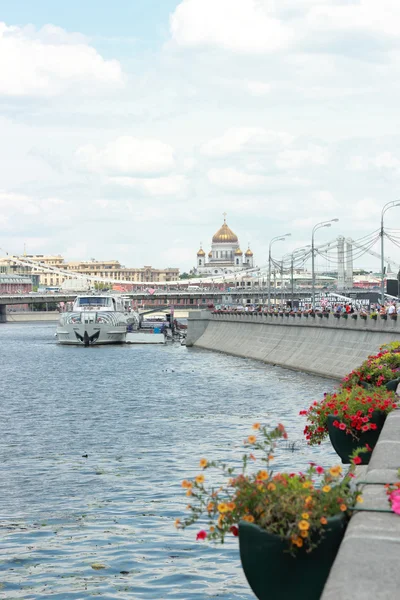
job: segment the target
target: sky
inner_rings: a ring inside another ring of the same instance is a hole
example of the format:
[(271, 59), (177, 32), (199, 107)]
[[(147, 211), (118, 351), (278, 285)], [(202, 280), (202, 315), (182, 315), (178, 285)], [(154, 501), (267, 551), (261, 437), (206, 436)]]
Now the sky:
[[(339, 218), (339, 222), (315, 231), (316, 244), (333, 240), (340, 235), (358, 240), (379, 229), (383, 204), (400, 199), (400, 38), (398, 34), (400, 7), (399, 0), (153, 0), (71, 0), (63, 3), (50, 0), (0, 0), (0, 253), (61, 254), (67, 259), (116, 259), (126, 266), (178, 267), (185, 272), (195, 265), (200, 242), (207, 252), (226, 211), (228, 224), (238, 236), (243, 251), (250, 244), (257, 266), (267, 264), (270, 240), (289, 231), (292, 235), (272, 248), (276, 258), (310, 243), (312, 228), (321, 221)], [(400, 229), (400, 206), (385, 213), (385, 228)], [(363, 254), (356, 265), (379, 271), (379, 259)], [(400, 248), (386, 240), (385, 254), (400, 263)]]

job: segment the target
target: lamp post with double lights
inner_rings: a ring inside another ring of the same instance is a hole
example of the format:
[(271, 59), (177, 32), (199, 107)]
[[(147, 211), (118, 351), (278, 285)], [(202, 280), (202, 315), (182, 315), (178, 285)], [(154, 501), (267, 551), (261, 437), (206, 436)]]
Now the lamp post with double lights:
[(269, 246), (268, 268), (268, 310), (270, 309), (271, 303), (271, 265), (272, 259), (271, 252), (271, 248), (274, 243), (278, 241), (283, 241), (292, 234), (288, 233), (281, 236), (277, 236), (270, 241)]
[(315, 311), (315, 257), (314, 236), (316, 231), (321, 228), (326, 227), (331, 227), (332, 222), (337, 222), (339, 221), (338, 217), (329, 221), (320, 222), (313, 227), (312, 232), (312, 242), (311, 246), (312, 262), (312, 310)]
[(297, 258), (301, 255), (307, 254), (306, 253), (310, 247), (312, 246), (308, 245), (307, 246), (300, 248), (296, 249), (290, 254), (291, 260), (291, 296), (292, 308), (293, 310), (294, 298), (294, 264), (295, 258)]
[(400, 206), (400, 201), (391, 201), (384, 205), (381, 214), (381, 227), (380, 231), (381, 241), (381, 305), (384, 305), (384, 274), (385, 276), (384, 269), (385, 271), (384, 264), (384, 215), (386, 211), (393, 207)]

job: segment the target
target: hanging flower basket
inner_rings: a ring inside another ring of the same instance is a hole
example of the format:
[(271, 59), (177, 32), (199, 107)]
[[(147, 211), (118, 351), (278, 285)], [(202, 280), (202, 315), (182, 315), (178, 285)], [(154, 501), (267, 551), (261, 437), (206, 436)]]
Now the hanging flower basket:
[(324, 539), (314, 551), (307, 553), (303, 547), (294, 556), (288, 552), (288, 544), (286, 540), (279, 536), (262, 529), (256, 525), (243, 521), (239, 522), (239, 543), (241, 563), (248, 582), (256, 597), (260, 600), (270, 600), (274, 599), (285, 600), (319, 600), (345, 532), (347, 521), (346, 517), (341, 514), (328, 519)]

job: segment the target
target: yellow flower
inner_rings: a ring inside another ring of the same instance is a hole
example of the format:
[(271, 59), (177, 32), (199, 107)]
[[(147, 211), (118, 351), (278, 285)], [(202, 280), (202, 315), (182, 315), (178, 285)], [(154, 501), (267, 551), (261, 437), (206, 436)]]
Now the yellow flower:
[(220, 529), (222, 527), (224, 519), (224, 515), (221, 514), (218, 519), (217, 525)]
[(307, 506), (312, 504), (313, 502), (312, 496), (307, 496), (305, 499), (305, 505)]
[(342, 467), (338, 465), (337, 466), (331, 467), (329, 470), (331, 476), (335, 477), (339, 476), (342, 472)]
[(187, 480), (183, 480), (182, 483), (182, 487), (186, 489), (191, 488), (193, 484), (191, 484), (193, 483)]
[(249, 522), (249, 523), (253, 523), (254, 521), (254, 517), (251, 515), (245, 515), (243, 518), (243, 520)]
[(259, 424), (261, 423), (256, 422), (258, 423), (254, 423), (252, 427), (255, 430), (259, 430), (261, 425)]
[(298, 528), (302, 531), (307, 531), (310, 527), (310, 526), (309, 522), (305, 520), (301, 520), (298, 524)]
[(260, 470), (257, 475), (257, 479), (261, 480), (265, 480), (268, 479), (268, 472), (265, 470)]
[(228, 501), (227, 506), (229, 510), (229, 511), (233, 511), (236, 507), (236, 504), (233, 502), (229, 502)]
[(309, 518), (309, 514), (307, 513), (302, 513), (302, 519), (304, 519), (308, 520)]
[(363, 503), (363, 499), (361, 495), (358, 495), (356, 498), (357, 503)]
[(225, 513), (229, 511), (228, 505), (225, 503), (220, 503), (217, 508), (220, 513)]
[(195, 477), (195, 479), (196, 483), (199, 484), (203, 484), (205, 480), (205, 478), (203, 474), (201, 474)]
[(341, 504), (340, 507), (339, 507), (342, 512), (346, 511), (347, 510), (347, 506), (345, 504)]
[(270, 491), (275, 491), (276, 489), (276, 485), (272, 482), (267, 485), (267, 489)]
[(202, 458), (200, 461), (200, 466), (201, 468), (205, 468), (207, 466), (208, 462), (206, 459)]
[(263, 484), (259, 484), (258, 483), (257, 488), (259, 491), (263, 491), (264, 490), (264, 486)]
[(177, 518), (174, 523), (175, 527), (178, 528), (180, 527), (180, 524), (181, 522), (179, 518)]
[(321, 517), (320, 521), (322, 525), (326, 525), (327, 523), (327, 519), (325, 517)]
[(328, 493), (331, 489), (332, 488), (328, 485), (325, 485), (322, 489), (322, 490), (324, 493)]
[(305, 538), (308, 537), (308, 531), (302, 530), (300, 533), (301, 537)]
[(257, 436), (251, 435), (247, 438), (247, 442), (251, 444), (255, 444), (257, 438), (255, 437)]
[(302, 485), (302, 487), (306, 489), (311, 487), (312, 486), (312, 482), (308, 481), (305, 481)]

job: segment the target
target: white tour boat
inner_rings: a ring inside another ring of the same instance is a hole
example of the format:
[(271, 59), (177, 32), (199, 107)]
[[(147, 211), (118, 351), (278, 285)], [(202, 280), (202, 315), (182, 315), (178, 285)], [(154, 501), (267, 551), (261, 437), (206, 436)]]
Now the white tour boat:
[(61, 314), (56, 333), (57, 339), (60, 344), (90, 345), (126, 343), (127, 328), (137, 328), (139, 324), (139, 314), (127, 307), (124, 297), (116, 295), (81, 295), (76, 298), (73, 304), (72, 311)]

